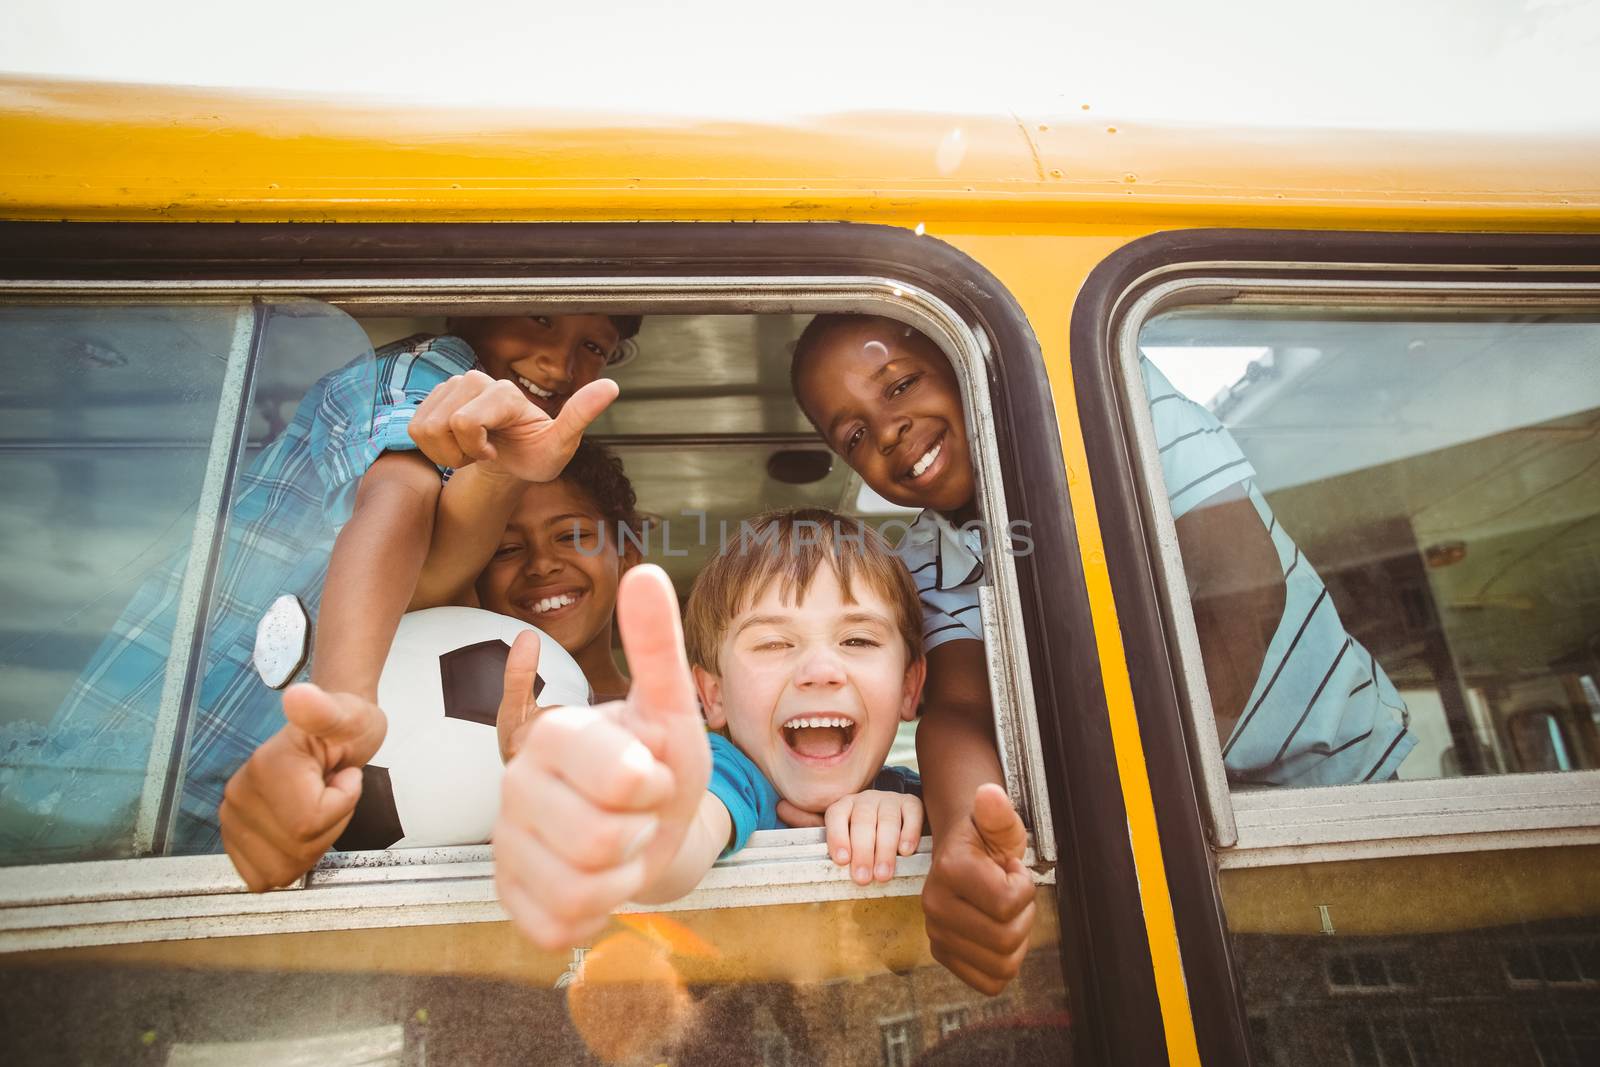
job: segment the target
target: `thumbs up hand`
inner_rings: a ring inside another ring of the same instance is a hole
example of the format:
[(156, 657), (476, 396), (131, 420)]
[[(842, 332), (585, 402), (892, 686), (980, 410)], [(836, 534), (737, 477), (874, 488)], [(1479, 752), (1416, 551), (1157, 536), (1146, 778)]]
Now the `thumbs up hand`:
[(413, 415), (407, 431), (420, 450), (437, 465), (458, 468), (481, 462), (496, 471), (528, 482), (544, 482), (557, 478), (574, 453), (585, 430), (618, 395), (618, 386), (606, 378), (589, 383), (568, 398), (554, 419), (537, 406), (514, 384), (474, 370), (445, 381), (431, 391)]
[(1020, 969), (1035, 919), (1035, 885), (1023, 861), (1027, 831), (1001, 786), (989, 782), (977, 788), (970, 817), (956, 822), (944, 836), (935, 835), (933, 860), (921, 896), (932, 956), (968, 985), (991, 996), (999, 994)]
[(710, 752), (684, 652), (676, 598), (669, 579), (659, 568), (646, 565), (629, 570), (619, 588), (618, 618), (633, 683), (627, 700), (593, 708), (553, 708), (529, 717), (533, 673), (524, 654), (508, 658), (503, 714), (513, 711), (501, 744), (512, 752), (504, 781), (501, 812), (494, 833), (496, 884), (503, 904), (521, 931), (542, 948), (554, 950), (580, 943), (602, 928), (612, 910), (637, 895), (675, 856), (704, 797), (710, 771)]
[(287, 724), (259, 747), (227, 783), (218, 815), (224, 848), (252, 893), (288, 884), (309, 870), (338, 837), (352, 816), (362, 789), (361, 767), (375, 754), (385, 737), (386, 717), (374, 703), (354, 694), (328, 691), (306, 682), (288, 688), (281, 697)]
[(516, 637), (508, 654), (503, 679), (502, 699), (496, 717), (497, 736), (503, 762), (509, 763), (523, 746), (528, 731), (536, 717), (551, 708), (537, 705), (533, 694), (541, 652), (541, 638), (533, 631), (524, 631)]

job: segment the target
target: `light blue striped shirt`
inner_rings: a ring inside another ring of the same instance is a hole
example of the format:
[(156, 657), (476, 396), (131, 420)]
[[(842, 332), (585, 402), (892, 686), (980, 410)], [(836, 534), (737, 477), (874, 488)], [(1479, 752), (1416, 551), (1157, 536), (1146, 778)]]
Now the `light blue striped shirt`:
[[(1278, 553), (1286, 584), (1285, 604), (1249, 700), (1223, 750), (1229, 779), (1241, 785), (1316, 786), (1383, 780), (1392, 775), (1417, 741), (1408, 731), (1405, 704), (1374, 656), (1347, 633), (1321, 579), (1277, 521), (1254, 483), (1255, 470), (1229, 432), (1208, 410), (1179, 393), (1150, 361), (1142, 362), (1167, 491), (1174, 520), (1190, 512), (1218, 493), (1242, 483)], [(923, 511), (895, 549), (914, 577), (922, 603), (925, 651), (954, 640), (983, 640), (978, 590), (984, 579), (981, 536), (977, 529), (959, 529), (930, 509)]]
[(1178, 519), (1223, 490), (1242, 484), (1274, 543), (1284, 575), (1286, 600), (1254, 687), (1222, 752), (1228, 776), (1234, 783), (1287, 786), (1320, 786), (1384, 780), (1392, 776), (1417, 740), (1407, 729), (1408, 714), (1402, 699), (1373, 655), (1348, 634), (1321, 578), (1279, 523), (1254, 482), (1255, 470), (1230, 433), (1209, 410), (1178, 392), (1154, 364), (1143, 358), (1141, 364), (1173, 518)]
[(923, 612), (923, 640), (925, 653), (954, 640), (983, 640), (978, 590), (984, 579), (981, 536), (978, 528), (959, 529), (930, 508), (920, 513), (896, 547), (896, 553), (911, 573), (918, 590)]

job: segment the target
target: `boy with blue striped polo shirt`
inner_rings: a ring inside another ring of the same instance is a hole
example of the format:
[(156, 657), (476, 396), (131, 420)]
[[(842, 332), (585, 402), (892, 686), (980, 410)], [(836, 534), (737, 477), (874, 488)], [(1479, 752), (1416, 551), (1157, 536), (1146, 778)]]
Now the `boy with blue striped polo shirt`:
[[(995, 991), (1013, 976), (1020, 953), (980, 953), (967, 937), (936, 937), (940, 916), (963, 910), (951, 898), (976, 908), (991, 922), (986, 938), (1013, 932), (1022, 892), (997, 882), (981, 858), (1002, 855), (985, 833), (970, 830), (985, 821), (974, 788), (1002, 781), (987, 690), (978, 593), (984, 574), (973, 473), (958, 382), (950, 364), (929, 338), (901, 323), (874, 315), (834, 314), (816, 316), (796, 344), (791, 374), (796, 400), (828, 443), (878, 494), (894, 503), (923, 509), (899, 549), (921, 592), (928, 671), (925, 703), (917, 742), (935, 854), (923, 899), (935, 956), (980, 989)], [(1374, 658), (1346, 634), (1322, 583), (1275, 520), (1252, 480), (1253, 469), (1223, 427), (1206, 410), (1182, 397), (1145, 361), (1165, 477), (1191, 582), (1221, 583), (1228, 595), (1196, 601), (1206, 667), (1231, 779), (1245, 784), (1320, 785), (1390, 778), (1411, 746), (1402, 702)], [(1020, 856), (1021, 826), (1013, 826)]]
[[(1254, 480), (1255, 470), (1232, 436), (1209, 410), (1180, 393), (1147, 357), (1140, 361), (1167, 493), (1177, 528), (1229, 780), (1239, 785), (1320, 786), (1390, 779), (1415, 743), (1404, 702), (1373, 655), (1348, 634), (1321, 579), (1274, 516)], [(1259, 624), (1262, 618), (1276, 623), (1267, 635)], [(1260, 560), (1253, 568), (1239, 565), (1253, 555)]]
[[(975, 481), (959, 387), (953, 368), (930, 339), (903, 324), (875, 316), (833, 313), (814, 318), (796, 344), (790, 375), (796, 400), (826, 441), (879, 495), (896, 504), (924, 509), (897, 549), (919, 589), (927, 676), (917, 742), (926, 817), (933, 834), (933, 856), (921, 899), (933, 957), (973, 988), (997, 995), (1021, 969), (1035, 915), (1033, 876), (1022, 864), (1027, 834), (1003, 787), (988, 691), (977, 590), (984, 578), (977, 530), (961, 528), (977, 519)], [(784, 821), (801, 825), (804, 812), (784, 810)]]

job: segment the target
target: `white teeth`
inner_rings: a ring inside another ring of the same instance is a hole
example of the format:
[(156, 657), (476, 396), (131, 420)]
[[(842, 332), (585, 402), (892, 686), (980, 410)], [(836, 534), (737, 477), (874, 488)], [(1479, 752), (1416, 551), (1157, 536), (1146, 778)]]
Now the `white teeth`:
[(821, 728), (829, 727), (842, 728), (848, 728), (853, 724), (848, 718), (840, 717), (803, 717), (790, 720), (784, 724), (784, 729)]
[(942, 442), (929, 449), (917, 462), (911, 469), (911, 474), (913, 478), (921, 476), (940, 454), (942, 447)]
[(543, 598), (533, 604), (531, 613), (538, 615), (575, 603), (578, 598), (573, 594), (563, 594), (558, 596)]
[(543, 399), (552, 399), (556, 395), (554, 392), (545, 390), (530, 380), (519, 375), (518, 380), (521, 385), (531, 393), (536, 396)]

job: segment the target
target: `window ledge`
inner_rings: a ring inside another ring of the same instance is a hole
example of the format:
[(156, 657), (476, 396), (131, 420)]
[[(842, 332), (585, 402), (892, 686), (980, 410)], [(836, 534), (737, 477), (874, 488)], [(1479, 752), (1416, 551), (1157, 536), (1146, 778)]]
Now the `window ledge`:
[(1238, 845), (1217, 852), (1221, 867), (1247, 867), (1388, 856), (1555, 846), (1600, 842), (1600, 770), (1397, 782), (1318, 788), (1241, 791), (1232, 794), (1231, 803), (1238, 830)]
[[(247, 892), (224, 855), (78, 863), (0, 870), (0, 952), (240, 935), (503, 921), (507, 918), (495, 894), (491, 846), (476, 846), (330, 854), (297, 886), (260, 895)], [(628, 905), (628, 912), (665, 912), (916, 895), (920, 892), (931, 858), (931, 838), (923, 838), (915, 855), (899, 859), (896, 875), (890, 882), (859, 887), (827, 855), (821, 829), (758, 832), (738, 855), (715, 866), (695, 891), (667, 905)], [(1038, 883), (1054, 883), (1054, 871), (1035, 871)], [(1031, 844), (1024, 862), (1037, 863)]]

